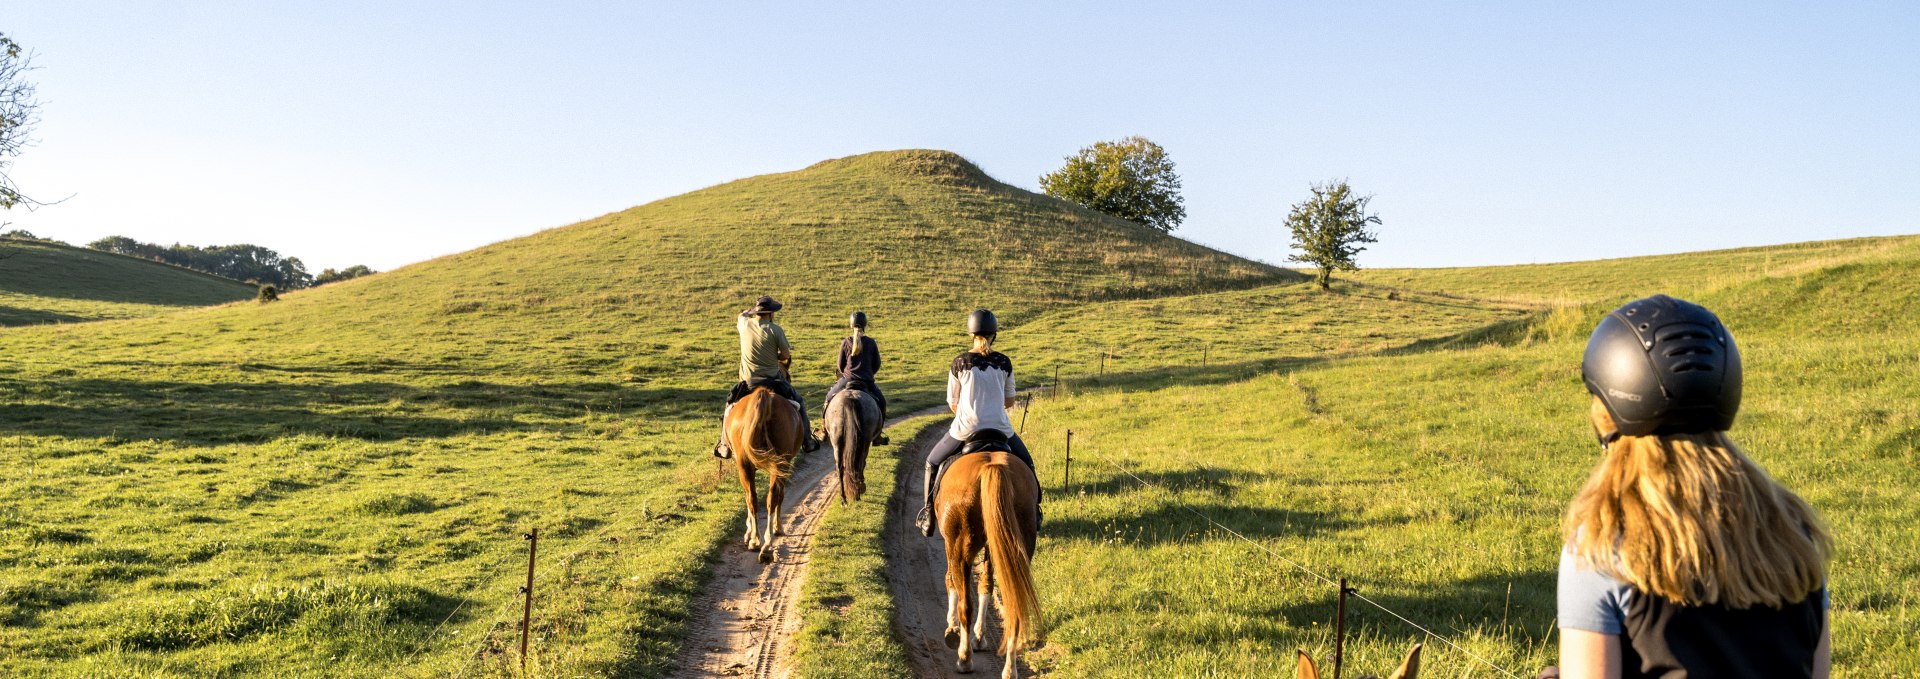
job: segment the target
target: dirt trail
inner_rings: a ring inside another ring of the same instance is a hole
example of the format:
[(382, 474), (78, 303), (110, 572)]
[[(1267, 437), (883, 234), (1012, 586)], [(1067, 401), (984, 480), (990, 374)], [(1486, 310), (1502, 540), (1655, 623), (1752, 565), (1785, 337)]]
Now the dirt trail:
[[(790, 481), (781, 516), (786, 535), (777, 538), (774, 562), (763, 565), (757, 562), (757, 553), (743, 548), (744, 523), (734, 525), (714, 567), (712, 578), (694, 608), (700, 614), (670, 676), (685, 679), (750, 676), (759, 679), (781, 678), (790, 675), (791, 639), (801, 626), (801, 617), (792, 611), (805, 581), (814, 535), (830, 501), (838, 494), (833, 480), (834, 452), (824, 445), (819, 451), (801, 455)], [(723, 485), (738, 495), (738, 482), (730, 462), (726, 464)], [(944, 406), (890, 419), (889, 427), (909, 418), (945, 411)]]
[[(896, 632), (905, 645), (910, 665), (918, 678), (957, 678), (998, 677), (1003, 663), (996, 651), (1001, 635), (997, 610), (989, 616), (986, 635), (990, 650), (973, 652), (973, 673), (963, 675), (954, 671), (955, 651), (945, 645), (947, 593), (945, 587), (946, 558), (942, 539), (923, 537), (913, 522), (921, 503), (924, 452), (946, 429), (936, 426), (899, 454), (904, 461), (896, 486), (900, 498), (890, 504), (885, 530), (888, 576), (897, 606)], [(1022, 676), (1030, 676), (1030, 669), (1022, 667)]]

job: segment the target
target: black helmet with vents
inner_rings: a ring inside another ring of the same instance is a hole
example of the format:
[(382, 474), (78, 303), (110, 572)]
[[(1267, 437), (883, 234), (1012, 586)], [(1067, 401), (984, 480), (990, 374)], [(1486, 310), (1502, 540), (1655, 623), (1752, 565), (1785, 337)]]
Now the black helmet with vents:
[(967, 329), (970, 334), (985, 336), (993, 336), (997, 334), (998, 328), (997, 318), (993, 312), (987, 309), (981, 308), (974, 311), (968, 316)]
[(1693, 303), (1660, 294), (1628, 303), (1604, 316), (1587, 343), (1582, 364), (1582, 378), (1588, 390), (1602, 401), (1622, 435), (1631, 436), (1672, 433), (1694, 433), (1730, 430), (1740, 403), (1742, 384), (1741, 362), (1731, 334), (1711, 311)]

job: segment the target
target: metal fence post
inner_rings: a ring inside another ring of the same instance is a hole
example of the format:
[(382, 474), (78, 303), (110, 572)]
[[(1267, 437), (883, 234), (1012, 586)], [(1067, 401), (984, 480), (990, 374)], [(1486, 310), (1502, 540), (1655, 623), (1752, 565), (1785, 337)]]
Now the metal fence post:
[(523, 618), (521, 628), (520, 661), (522, 671), (524, 675), (528, 654), (530, 630), (531, 601), (533, 597), (533, 592), (535, 568), (535, 558), (537, 553), (538, 531), (537, 527), (532, 529), (522, 537), (529, 541), (529, 552), (526, 585), (520, 589), (524, 595), (523, 612)]

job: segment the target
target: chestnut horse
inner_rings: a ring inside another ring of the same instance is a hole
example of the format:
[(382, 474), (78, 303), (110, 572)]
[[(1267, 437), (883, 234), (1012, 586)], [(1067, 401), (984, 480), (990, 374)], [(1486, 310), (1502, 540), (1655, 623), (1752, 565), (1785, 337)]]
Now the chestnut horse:
[[(730, 410), (726, 432), (746, 495), (746, 548), (759, 550), (760, 563), (770, 563), (774, 555), (773, 538), (785, 534), (780, 524), (780, 510), (789, 478), (805, 437), (797, 406), (764, 387), (758, 387), (735, 403)], [(759, 532), (754, 483), (757, 470), (767, 470), (769, 477), (766, 510), (767, 519), (765, 532)]]
[[(1420, 656), (1423, 644), (1416, 643), (1412, 648), (1399, 668), (1389, 675), (1387, 679), (1417, 679), (1420, 668)], [(1297, 679), (1321, 679), (1321, 675), (1310, 656), (1303, 650), (1297, 650), (1297, 662), (1296, 675)], [(1379, 679), (1374, 675), (1365, 675), (1358, 679)]]
[[(949, 596), (947, 644), (959, 653), (954, 669), (963, 674), (972, 670), (972, 650), (986, 650), (984, 623), (992, 590), (998, 587), (1002, 629), (1000, 651), (1004, 658), (1003, 679), (1018, 677), (1018, 652), (1041, 637), (1041, 612), (1029, 569), (1037, 531), (1038, 481), (1032, 469), (1008, 452), (967, 453), (954, 461), (940, 481), (935, 512), (947, 555), (946, 586)], [(968, 585), (970, 567), (983, 549), (987, 552), (977, 584), (978, 609), (969, 608)]]

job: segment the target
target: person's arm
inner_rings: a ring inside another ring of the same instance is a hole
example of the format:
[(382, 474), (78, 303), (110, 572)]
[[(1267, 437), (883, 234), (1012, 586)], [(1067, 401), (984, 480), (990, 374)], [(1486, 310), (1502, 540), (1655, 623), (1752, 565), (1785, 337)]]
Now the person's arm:
[(1620, 636), (1576, 629), (1560, 628), (1560, 662), (1559, 667), (1561, 679), (1619, 679), (1622, 671)]
[(835, 374), (836, 378), (842, 375), (846, 374), (849, 358), (849, 340), (843, 340), (836, 362)]
[(1830, 614), (1823, 614), (1825, 624), (1823, 626), (1822, 636), (1814, 656), (1813, 679), (1828, 679), (1831, 669), (1831, 621)]
[(872, 342), (871, 350), (871, 359), (873, 363), (873, 370), (876, 375), (876, 378), (881, 365), (881, 355), (878, 349), (877, 341), (866, 338), (868, 342)]
[(1008, 409), (1013, 408), (1017, 400), (1017, 391), (1013, 372), (1010, 370), (1007, 374), (1004, 384), (1004, 407)]
[(947, 404), (951, 412), (957, 413), (957, 406), (959, 401), (960, 391), (960, 386), (958, 378), (956, 374), (950, 371), (947, 386)]

